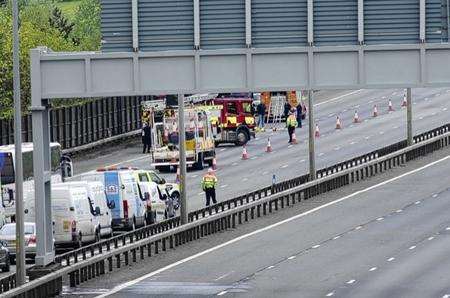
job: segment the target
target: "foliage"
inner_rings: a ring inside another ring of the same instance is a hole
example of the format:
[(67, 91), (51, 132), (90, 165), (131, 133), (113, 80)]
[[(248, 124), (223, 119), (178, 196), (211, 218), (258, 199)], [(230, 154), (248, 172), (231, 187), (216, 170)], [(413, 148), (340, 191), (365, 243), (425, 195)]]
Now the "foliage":
[[(100, 5), (99, 0), (82, 0), (74, 16), (73, 25), (69, 20), (55, 5), (54, 0), (20, 0), (20, 64), (22, 110), (26, 113), (31, 101), (30, 82), (30, 67), (29, 50), (41, 46), (45, 46), (55, 51), (65, 51), (98, 50), (100, 46), (101, 35), (100, 30)], [(12, 21), (10, 0), (6, 5), (0, 5), (0, 118), (12, 118), (13, 112), (13, 86), (12, 63)], [(54, 101), (57, 106), (68, 102), (60, 101)]]

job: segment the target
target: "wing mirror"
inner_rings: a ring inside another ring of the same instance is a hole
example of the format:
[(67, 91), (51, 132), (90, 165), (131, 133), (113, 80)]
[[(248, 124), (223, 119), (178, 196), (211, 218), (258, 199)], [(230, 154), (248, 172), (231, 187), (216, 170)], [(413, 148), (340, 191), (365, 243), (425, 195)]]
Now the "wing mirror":
[(96, 207), (95, 208), (95, 214), (96, 216), (101, 215), (101, 211), (99, 206), (98, 206)]
[(113, 201), (109, 201), (108, 204), (109, 209), (115, 209), (115, 202)]

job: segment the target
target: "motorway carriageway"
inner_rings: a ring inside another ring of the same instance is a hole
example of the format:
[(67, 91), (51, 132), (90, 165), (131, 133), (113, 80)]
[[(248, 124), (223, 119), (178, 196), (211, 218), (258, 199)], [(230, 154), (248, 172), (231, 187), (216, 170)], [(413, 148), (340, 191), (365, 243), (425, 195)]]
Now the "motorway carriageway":
[[(316, 163), (317, 169), (334, 164), (391, 144), (406, 138), (406, 109), (401, 107), (404, 92), (402, 88), (395, 90), (368, 90), (350, 91), (338, 93), (324, 92), (318, 94), (315, 109), (315, 117), (321, 131), (321, 137), (316, 140)], [(217, 156), (219, 186), (217, 192), (218, 200), (225, 200), (271, 184), (273, 174), (280, 181), (309, 173), (307, 136), (308, 135), (307, 118), (302, 129), (297, 129), (296, 133), (300, 143), (298, 145), (288, 146), (287, 131), (267, 132), (257, 134), (257, 139), (250, 142), (247, 147), (250, 159), (245, 161), (241, 160), (242, 147), (220, 145), (216, 150)], [(413, 128), (414, 135), (450, 122), (450, 89), (413, 89)], [(118, 150), (110, 147), (109, 152), (98, 153), (88, 158), (75, 159), (75, 173), (88, 171), (106, 165), (117, 164), (121, 166), (132, 166), (142, 168), (149, 168), (150, 158), (141, 155), (141, 145), (135, 145)], [(188, 171), (188, 194), (189, 210), (196, 210), (204, 206), (204, 194), (200, 187), (200, 180), (205, 171)], [(340, 115), (343, 125), (343, 130), (335, 130), (336, 115)], [(264, 153), (269, 135), (274, 152)], [(362, 123), (352, 124), (354, 111), (357, 110)], [(388, 113), (388, 99), (393, 101), (395, 112)], [(377, 103), (379, 116), (372, 119), (373, 106)], [(173, 174), (162, 174), (170, 182), (176, 178)]]
[(450, 294), (450, 216), (450, 175), (444, 175), (450, 167), (450, 154), (442, 158), (389, 179), (341, 197), (313, 209), (243, 235), (125, 283), (120, 282), (112, 290), (108, 290), (97, 298), (110, 297), (236, 297), (396, 297), (425, 297), (448, 298)]

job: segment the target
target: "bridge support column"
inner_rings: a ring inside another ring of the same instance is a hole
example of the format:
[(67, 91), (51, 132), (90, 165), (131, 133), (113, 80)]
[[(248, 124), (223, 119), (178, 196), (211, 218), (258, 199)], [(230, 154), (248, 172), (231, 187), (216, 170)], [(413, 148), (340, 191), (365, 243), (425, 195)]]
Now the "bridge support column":
[(179, 156), (180, 178), (180, 196), (181, 204), (180, 215), (182, 224), (188, 224), (188, 218), (186, 190), (186, 152), (185, 139), (184, 126), (185, 128), (184, 121), (184, 95), (179, 93), (178, 98), (178, 125), (179, 133)]
[(412, 116), (412, 101), (411, 88), (407, 88), (406, 96), (407, 100), (407, 145), (409, 146), (413, 145), (414, 139), (413, 141)]
[(316, 177), (315, 152), (315, 130), (314, 115), (313, 108), (314, 110), (313, 101), (313, 95), (314, 91), (309, 89), (308, 94), (308, 111), (309, 133), (309, 167), (310, 179), (315, 181)]

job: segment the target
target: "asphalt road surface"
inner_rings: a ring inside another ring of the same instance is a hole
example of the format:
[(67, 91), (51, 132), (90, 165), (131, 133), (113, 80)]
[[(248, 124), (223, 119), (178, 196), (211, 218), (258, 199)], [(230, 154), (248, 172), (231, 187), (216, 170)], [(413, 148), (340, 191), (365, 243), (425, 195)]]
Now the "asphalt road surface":
[[(404, 91), (400, 90), (358, 90), (337, 93), (323, 92), (316, 97), (315, 118), (321, 132), (320, 138), (316, 140), (316, 163), (317, 169), (363, 154), (406, 138), (406, 109), (401, 107)], [(241, 161), (242, 147), (220, 146), (216, 149), (218, 168), (217, 174), (219, 181), (217, 195), (219, 200), (225, 200), (271, 184), (273, 175), (280, 181), (307, 173), (309, 169), (307, 136), (308, 132), (307, 122), (302, 129), (297, 129), (298, 145), (288, 146), (287, 131), (258, 133), (256, 139), (251, 141), (247, 147), (250, 159), (245, 161)], [(413, 129), (415, 134), (437, 127), (448, 122), (450, 118), (450, 89), (413, 89)], [(104, 152), (82, 157), (75, 160), (75, 173), (85, 172), (108, 165), (132, 166), (142, 168), (150, 168), (150, 158), (146, 155), (142, 155), (140, 144), (117, 148), (105, 148)], [(195, 210), (203, 207), (205, 202), (204, 195), (200, 186), (200, 180), (205, 171), (189, 171), (188, 176), (188, 210)], [(336, 116), (340, 116), (343, 126), (342, 130), (335, 130)], [(269, 154), (265, 152), (268, 137), (271, 138), (273, 152)], [(351, 123), (356, 109), (362, 122), (357, 124)], [(174, 181), (176, 176), (172, 173), (162, 175), (169, 181)], [(371, 117), (375, 103), (378, 108), (379, 116), (375, 118)], [(388, 102), (391, 98), (395, 112), (388, 112)]]
[(148, 272), (129, 282), (122, 281), (112, 289), (104, 289), (103, 297), (256, 297), (419, 297), (450, 297), (450, 260), (448, 256), (450, 249), (450, 177), (447, 173), (450, 166), (450, 156), (447, 151), (445, 157), (360, 190), (309, 210), (243, 235), (153, 272)]

